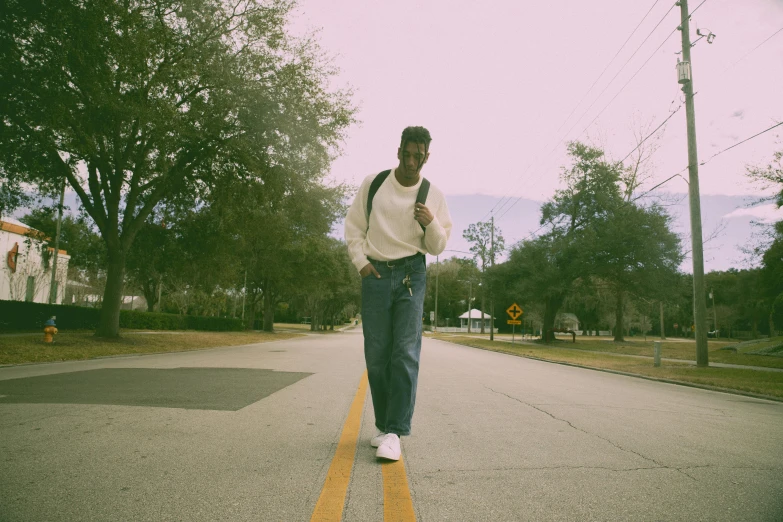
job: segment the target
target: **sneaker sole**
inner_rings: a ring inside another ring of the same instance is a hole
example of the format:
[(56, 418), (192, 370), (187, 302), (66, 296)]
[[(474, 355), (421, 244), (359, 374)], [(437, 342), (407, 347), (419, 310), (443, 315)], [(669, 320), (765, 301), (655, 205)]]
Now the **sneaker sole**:
[(400, 455), (395, 455), (389, 452), (389, 453), (383, 451), (379, 449), (380, 450), (376, 452), (376, 457), (382, 459), (393, 461), (397, 461), (400, 459)]

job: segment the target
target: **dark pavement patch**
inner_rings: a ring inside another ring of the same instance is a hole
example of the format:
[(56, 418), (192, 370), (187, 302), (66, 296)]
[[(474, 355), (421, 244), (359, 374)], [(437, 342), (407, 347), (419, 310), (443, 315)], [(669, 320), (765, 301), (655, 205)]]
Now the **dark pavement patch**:
[(93, 404), (178, 408), (189, 409), (237, 411), (313, 374), (296, 372), (283, 372), (264, 369), (232, 368), (181, 368), (169, 369), (123, 368), (119, 369), (100, 369), (6, 380), (0, 381), (0, 404), (24, 403)]

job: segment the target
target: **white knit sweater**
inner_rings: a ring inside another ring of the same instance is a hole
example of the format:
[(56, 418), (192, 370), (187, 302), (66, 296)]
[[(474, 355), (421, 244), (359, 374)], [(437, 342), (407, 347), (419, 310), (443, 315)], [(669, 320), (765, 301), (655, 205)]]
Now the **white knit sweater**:
[(368, 229), (366, 210), (370, 186), (377, 173), (364, 179), (353, 203), (349, 209), (345, 223), (345, 235), (351, 260), (359, 271), (369, 263), (368, 258), (383, 261), (399, 259), (419, 253), (438, 255), (445, 249), (453, 225), (443, 193), (431, 183), (425, 205), (432, 213), (434, 218), (424, 231), (414, 217), (414, 209), (421, 178), (415, 186), (404, 187), (397, 180), (393, 169), (374, 196)]

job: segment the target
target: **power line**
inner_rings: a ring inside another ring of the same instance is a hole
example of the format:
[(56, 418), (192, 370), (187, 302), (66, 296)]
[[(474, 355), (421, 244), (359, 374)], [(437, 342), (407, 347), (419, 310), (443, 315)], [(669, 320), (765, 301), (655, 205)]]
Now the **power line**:
[[(624, 162), (630, 155), (641, 147), (641, 145), (658, 132), (679, 110), (683, 105), (683, 102), (660, 124), (648, 135), (633, 149), (620, 161), (620, 163)], [(500, 219), (509, 211), (513, 208), (513, 205), (510, 207), (497, 218)], [(514, 204), (515, 205), (521, 197), (521, 196), (515, 199), (517, 199)], [(676, 101), (676, 97), (672, 102), (672, 105)]]
[(682, 106), (682, 103), (654, 130), (646, 137), (632, 150), (620, 161), (620, 163), (624, 162), (630, 155), (637, 150), (651, 137), (669, 121), (679, 110)]
[[(748, 138), (726, 148), (713, 155), (706, 161), (699, 163), (701, 167), (717, 156), (729, 150), (768, 132), (775, 128), (783, 125), (783, 121), (782, 121)], [(635, 201), (645, 196), (672, 179), (679, 176), (689, 168), (686, 166), (685, 168), (656, 185), (642, 194), (632, 199), (631, 201)]]
[(583, 130), (580, 136), (586, 132), (614, 101), (649, 62), (672, 36), (676, 33), (677, 29), (674, 29), (656, 49), (637, 71), (630, 78), (607, 104)]
[(685, 168), (661, 182), (656, 185), (647, 191), (636, 197), (629, 201), (633, 202), (645, 196), (672, 179), (679, 176), (690, 167), (685, 167)]
[(698, 164), (702, 166), (709, 162), (717, 156), (727, 151), (761, 135), (766, 133), (775, 128), (783, 125), (783, 120), (775, 125), (772, 126), (748, 138), (730, 146), (722, 150), (715, 154), (705, 161)]
[(688, 16), (689, 20), (691, 18), (696, 11), (706, 3), (707, 0), (703, 0), (697, 7), (692, 10)]
[[(665, 44), (676, 32), (679, 28), (679, 26), (670, 33), (641, 66), (621, 88), (615, 95), (583, 130), (579, 135), (580, 136), (586, 132), (633, 80)], [(657, 29), (676, 5), (676, 3), (665, 13), (663, 17), (634, 52), (594, 101), (586, 110), (582, 117), (574, 124), (547, 156), (551, 154), (563, 141), (568, 135), (606, 90), (609, 86)], [(502, 212), (498, 218), (499, 220), (508, 213), (519, 201), (521, 197), (514, 198), (510, 196), (504, 196), (505, 200), (497, 212)], [(679, 109), (683, 105), (680, 105), (668, 118), (623, 159), (623, 161), (648, 139), (660, 129)], [(689, 18), (708, 1), (704, 0), (688, 14)], [(500, 202), (494, 206), (490, 213), (494, 213)], [(513, 203), (506, 208), (511, 199), (515, 199)]]
[[(655, 32), (674, 8), (678, 4), (674, 4), (663, 16), (647, 36), (590, 105), (581, 116), (568, 131), (564, 134), (560, 140), (549, 152), (546, 157), (552, 154), (562, 143), (595, 104), (633, 58)], [(655, 55), (677, 30), (676, 27), (657, 48), (653, 53), (625, 84), (601, 111), (579, 135), (583, 135), (587, 130), (614, 101)], [(492, 212), (503, 212), (500, 217), (502, 217), (516, 205), (520, 198), (518, 198), (509, 206), (505, 208), (511, 201), (514, 197), (506, 196), (507, 198), (499, 208), (500, 202), (493, 207)], [(694, 11), (703, 5), (707, 0), (704, 0)], [(515, 191), (519, 183), (511, 191)]]
[[(664, 15), (660, 21), (656, 25), (639, 46), (610, 81), (587, 109), (580, 119), (576, 121), (566, 135), (567, 136), (571, 132), (609, 87), (619, 75), (625, 67), (649, 39), (677, 4), (674, 4)], [(672, 35), (676, 30), (676, 28), (656, 50), (653, 56)], [(621, 89), (620, 92), (625, 88), (641, 69), (641, 67)], [(617, 95), (615, 96), (599, 114), (599, 115), (613, 102)], [(642, 67), (643, 68), (649, 60), (649, 58)], [(585, 130), (596, 120), (594, 119), (591, 123)]]
[[(646, 19), (650, 13), (660, 0), (656, 0), (639, 23), (601, 73), (581, 99), (559, 127), (556, 132), (560, 130), (571, 117), (597, 83), (600, 80), (631, 38)], [(675, 3), (667, 12), (651, 32), (634, 52), (594, 101), (585, 111), (585, 113), (577, 120), (577, 124), (592, 107), (608, 87), (636, 54), (646, 42), (675, 6)], [(502, 209), (512, 198), (508, 196), (504, 196), (489, 212), (482, 217), (482, 222), (489, 215), (496, 211), (500, 212)], [(575, 124), (560, 140), (555, 146), (547, 155), (546, 158), (558, 147), (575, 126)], [(520, 182), (530, 169), (532, 161), (519, 178)], [(520, 183), (518, 183), (512, 191), (516, 190)]]
[(606, 66), (598, 77), (588, 89), (587, 91), (561, 125), (556, 132), (559, 132), (563, 126), (570, 118), (595, 86), (600, 80), (617, 57), (625, 47), (625, 46), (630, 40), (658, 3), (661, 0), (656, 0), (622, 45), (617, 52)]
[(763, 45), (770, 40), (775, 36), (783, 31), (783, 26), (774, 33), (756, 46), (745, 54), (739, 59), (725, 69), (724, 69), (723, 73), (727, 71), (735, 66)]

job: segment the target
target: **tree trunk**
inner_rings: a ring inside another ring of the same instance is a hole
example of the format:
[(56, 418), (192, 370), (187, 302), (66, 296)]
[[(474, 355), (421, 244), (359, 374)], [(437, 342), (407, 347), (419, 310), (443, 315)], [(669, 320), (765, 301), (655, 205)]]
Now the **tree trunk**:
[(480, 333), (483, 334), (485, 333), (485, 324), (484, 317), (483, 315), (486, 308), (485, 305), (485, 294), (482, 286), (481, 289), (481, 328)]
[(758, 322), (757, 318), (754, 317), (752, 323), (752, 337), (754, 340), (758, 338)]
[(558, 295), (554, 297), (550, 297), (546, 299), (542, 329), (542, 338), (546, 344), (554, 340), (554, 334), (550, 331), (554, 329), (554, 325), (557, 313), (562, 305), (563, 297)]
[(623, 333), (624, 331), (623, 315), (624, 309), (624, 291), (618, 288), (616, 298), (616, 320), (614, 338), (614, 342), (620, 342), (624, 341)]
[(123, 252), (116, 252), (120, 248), (110, 249), (108, 257), (107, 277), (98, 327), (95, 335), (98, 337), (111, 338), (119, 338), (119, 330), (120, 312), (122, 303), (125, 269), (125, 256)]
[[(249, 330), (254, 330), (254, 326), (256, 314), (256, 297), (254, 293), (249, 303), (249, 307), (246, 311), (246, 328)], [(246, 306), (248, 304), (246, 301)]]
[(147, 312), (154, 312), (154, 308), (158, 301), (158, 289), (161, 284), (159, 278), (151, 286), (148, 281), (147, 283), (142, 285), (142, 291), (144, 295), (145, 299), (147, 303)]
[(769, 338), (771, 338), (775, 337), (777, 332), (776, 332), (774, 319), (773, 316), (773, 311), (770, 311), (770, 313), (768, 317), (769, 327)]
[(274, 305), (270, 289), (270, 285), (268, 283), (265, 285), (264, 298), (263, 330), (267, 332), (273, 332), (274, 318)]

